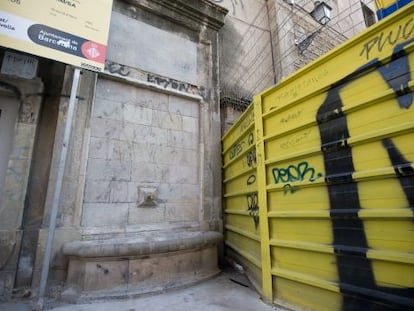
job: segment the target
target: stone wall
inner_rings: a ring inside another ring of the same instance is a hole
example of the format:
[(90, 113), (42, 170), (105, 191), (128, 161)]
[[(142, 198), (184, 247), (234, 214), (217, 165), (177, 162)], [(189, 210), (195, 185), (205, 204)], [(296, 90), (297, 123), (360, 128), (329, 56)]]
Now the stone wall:
[(272, 52), (268, 13), (267, 1), (263, 0), (214, 0), (214, 2), (223, 7), (227, 8), (229, 12), (225, 20), (225, 24), (220, 31), (220, 88), (221, 116), (222, 132), (225, 133), (238, 118), (242, 112), (250, 102), (253, 96), (274, 84), (275, 78), (274, 67), (272, 61)]
[(43, 89), (43, 85), (40, 79), (24, 80), (9, 76), (0, 75), (0, 95), (2, 102), (6, 101), (10, 105), (16, 105), (17, 114), (14, 120), (8, 120), (13, 128), (10, 146), (10, 154), (1, 156), (8, 158), (2, 191), (0, 198), (0, 295), (9, 294), (14, 285), (14, 281), (17, 268), (17, 262), (21, 244), (22, 232), (21, 227), (24, 210), (24, 205), (27, 189), (36, 130), (38, 124), (41, 99)]
[[(293, 1), (275, 0), (267, 1), (269, 10), (270, 29), (272, 33), (273, 52), (276, 76), (276, 80), (279, 81), (324, 54), (366, 29), (362, 8), (361, 1), (357, 0), (349, 1), (336, 1), (338, 0), (324, 1), (332, 8), (331, 19), (326, 25), (322, 25), (313, 19), (309, 13), (314, 9), (314, 5), (313, 1), (300, 0)], [(366, 5), (374, 11), (374, 3), (371, 1), (365, 1)]]
[(90, 144), (88, 159), (82, 222), (82, 226), (93, 227), (120, 226), (172, 222), (176, 221), (199, 222), (200, 190), (199, 109), (200, 101), (187, 99), (105, 79), (99, 79), (97, 86), (97, 93), (92, 114)]
[(215, 0), (216, 3), (228, 9), (229, 13), (226, 18), (224, 27), (220, 31), (220, 71), (221, 97), (243, 98), (247, 99), (269, 87), (274, 83), (274, 69), (272, 63), (272, 58), (271, 41), (268, 17), (267, 1), (263, 0)]
[[(73, 241), (116, 239), (132, 239), (144, 233), (187, 231), (222, 231), (221, 194), (220, 117), (218, 83), (218, 31), (222, 24), (227, 11), (206, 0), (176, 1), (157, 0), (149, 1), (120, 0), (114, 1), (105, 71), (99, 75), (85, 72), (81, 75), (80, 85), (59, 209), (58, 226), (54, 242), (51, 281), (66, 281), (69, 257), (62, 254), (62, 246)], [(61, 99), (44, 214), (45, 226), (40, 232), (35, 266), (34, 287), (38, 284), (47, 234), (47, 222), (52, 200), (66, 111), (67, 99)], [(72, 71), (68, 68), (64, 80), (64, 89), (70, 87)], [(218, 258), (209, 258), (215, 263)]]

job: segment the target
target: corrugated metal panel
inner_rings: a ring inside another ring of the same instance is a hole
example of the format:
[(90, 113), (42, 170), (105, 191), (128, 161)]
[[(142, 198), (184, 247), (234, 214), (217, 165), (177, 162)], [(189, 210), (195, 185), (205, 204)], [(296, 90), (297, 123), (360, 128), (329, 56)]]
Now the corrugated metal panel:
[[(414, 310), (414, 105), (413, 101), (414, 41), (414, 5), (409, 5), (398, 13), (300, 71), (273, 88), (255, 97), (253, 105), (223, 139), (224, 177), (227, 245), (246, 262), (251, 262), (261, 269), (254, 272), (253, 279), (261, 273), (261, 292), (266, 300), (298, 309), (315, 310)], [(249, 151), (256, 153), (254, 165), (249, 166)], [(251, 207), (258, 211), (259, 219), (252, 217)], [(255, 176), (251, 186), (247, 181)]]
[(224, 191), (225, 235), (225, 242), (227, 246), (234, 250), (234, 254), (239, 254), (239, 261), (242, 261), (244, 267), (248, 270), (250, 278), (257, 287), (262, 288), (262, 265), (258, 206), (256, 165), (257, 166), (254, 126), (255, 117), (252, 104), (244, 113), (228, 133), (224, 136), (222, 141), (224, 169), (223, 172), (224, 180), (223, 185)]

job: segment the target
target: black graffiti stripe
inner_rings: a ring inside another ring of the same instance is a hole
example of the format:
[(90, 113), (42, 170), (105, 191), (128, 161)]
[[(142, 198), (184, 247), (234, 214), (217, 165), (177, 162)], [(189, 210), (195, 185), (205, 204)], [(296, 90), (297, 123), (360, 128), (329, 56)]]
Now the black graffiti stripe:
[[(344, 294), (342, 311), (367, 310), (406, 310), (410, 307), (412, 302), (406, 303), (407, 298), (401, 297), (411, 293), (412, 289), (404, 289), (391, 296), (386, 294), (394, 289), (376, 287), (373, 271), (372, 262), (367, 258), (368, 244), (362, 220), (357, 216), (361, 208), (357, 185), (352, 179), (354, 168), (352, 160), (352, 149), (343, 143), (341, 148), (323, 148), (323, 152), (328, 191), (331, 209), (330, 213), (334, 235), (333, 246), (336, 257), (340, 291)], [(348, 136), (348, 129), (344, 127), (334, 135), (329, 126), (324, 127), (320, 125), (322, 146), (332, 145), (330, 141), (341, 141)], [(346, 116), (342, 115), (338, 124), (346, 125)], [(349, 288), (358, 288), (360, 291), (350, 291)], [(326, 98), (337, 98), (336, 94)], [(387, 297), (390, 299), (378, 299), (378, 297)], [(363, 288), (365, 295), (360, 294)], [(336, 130), (341, 128), (336, 126)]]
[[(363, 310), (408, 310), (414, 308), (414, 288), (397, 288), (381, 287), (376, 284), (371, 261), (367, 258), (368, 244), (362, 220), (357, 216), (361, 208), (357, 186), (352, 177), (354, 170), (352, 150), (347, 143), (349, 136), (348, 122), (345, 114), (342, 109), (343, 105), (340, 95), (341, 89), (350, 82), (357, 79), (377, 69), (389, 86), (393, 88), (400, 107), (406, 109), (410, 108), (412, 103), (412, 93), (408, 94), (406, 86), (411, 78), (406, 72), (409, 68), (408, 57), (402, 48), (408, 43), (404, 43), (394, 48), (397, 56), (393, 56), (391, 63), (386, 66), (378, 60), (374, 60), (333, 85), (329, 91), (325, 100), (318, 110), (316, 118), (318, 123), (321, 140), (321, 148), (324, 160), (326, 181), (328, 189), (331, 219), (333, 231), (333, 246), (336, 256), (339, 285), (343, 298), (342, 310), (346, 311)], [(387, 150), (400, 182), (412, 210), (414, 193), (413, 189), (412, 168), (393, 144), (391, 140), (383, 140), (383, 145)]]
[(414, 288), (402, 289), (397, 289), (378, 287), (375, 289), (353, 286), (349, 284), (341, 284), (342, 292), (344, 296), (344, 311), (357, 311), (361, 310), (365, 311), (378, 310), (396, 310), (405, 311), (414, 309)]
[(413, 100), (413, 95), (409, 88), (408, 84), (411, 79), (411, 75), (408, 57), (404, 47), (414, 42), (414, 38), (401, 44), (397, 45), (393, 52), (390, 63), (386, 65), (380, 66), (378, 69), (383, 78), (387, 83), (393, 90), (396, 96), (398, 101), (401, 108), (407, 109), (411, 107)]
[[(355, 171), (352, 159), (352, 149), (346, 144), (340, 143), (349, 138), (346, 115), (342, 111), (342, 102), (339, 95), (340, 87), (336, 86), (328, 92), (326, 100), (321, 106), (318, 111), (317, 117), (321, 139), (321, 143), (325, 167), (325, 173), (328, 190), (331, 212), (331, 219), (333, 231), (333, 246), (336, 256), (340, 290), (344, 292), (343, 284), (357, 284), (361, 286), (369, 287), (373, 287), (373, 276), (371, 263), (366, 257), (368, 246), (366, 237), (362, 221), (357, 217), (360, 207), (357, 184), (352, 181), (352, 173)], [(340, 248), (345, 246), (349, 249), (359, 247), (358, 256), (347, 256), (338, 251)], [(338, 219), (337, 216), (340, 210), (353, 211), (351, 219)]]
[(405, 159), (405, 158), (398, 149), (395, 145), (391, 139), (383, 139), (382, 143), (388, 154), (402, 188), (408, 201), (409, 205), (414, 214), (414, 170), (412, 166), (412, 163)]

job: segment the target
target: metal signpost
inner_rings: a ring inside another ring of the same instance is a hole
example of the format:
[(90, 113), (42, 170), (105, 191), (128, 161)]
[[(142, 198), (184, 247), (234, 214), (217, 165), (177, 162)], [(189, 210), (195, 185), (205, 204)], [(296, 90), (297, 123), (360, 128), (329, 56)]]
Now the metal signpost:
[(43, 259), (40, 283), (38, 297), (37, 310), (43, 310), (44, 298), (47, 282), (49, 270), (56, 224), (62, 186), (66, 160), (72, 127), (73, 116), (74, 112), (80, 75), (80, 69), (75, 67), (69, 102), (65, 126), (60, 158), (58, 166), (55, 189), (52, 202), (52, 208), (50, 216), (48, 234), (46, 247)]

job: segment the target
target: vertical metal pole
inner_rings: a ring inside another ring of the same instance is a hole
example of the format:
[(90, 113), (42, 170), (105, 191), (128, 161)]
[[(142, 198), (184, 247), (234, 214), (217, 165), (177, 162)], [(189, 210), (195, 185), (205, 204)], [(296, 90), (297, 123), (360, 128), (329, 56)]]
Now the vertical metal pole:
[(80, 75), (80, 69), (75, 67), (67, 115), (61, 151), (56, 180), (56, 184), (53, 197), (52, 206), (49, 223), (47, 242), (43, 260), (40, 283), (38, 300), (36, 310), (43, 311), (44, 299), (48, 276), (53, 243), (55, 233), (56, 223), (59, 206), (64, 173), (68, 148), (72, 127), (72, 123)]
[(268, 211), (267, 186), (265, 155), (263, 128), (263, 119), (262, 96), (258, 95), (254, 97), (253, 103), (254, 107), (255, 129), (256, 154), (257, 158), (256, 174), (258, 191), (259, 221), (260, 229), (261, 258), (262, 280), (262, 291), (263, 299), (269, 304), (273, 303), (273, 288), (272, 265), (271, 256), (270, 237)]

